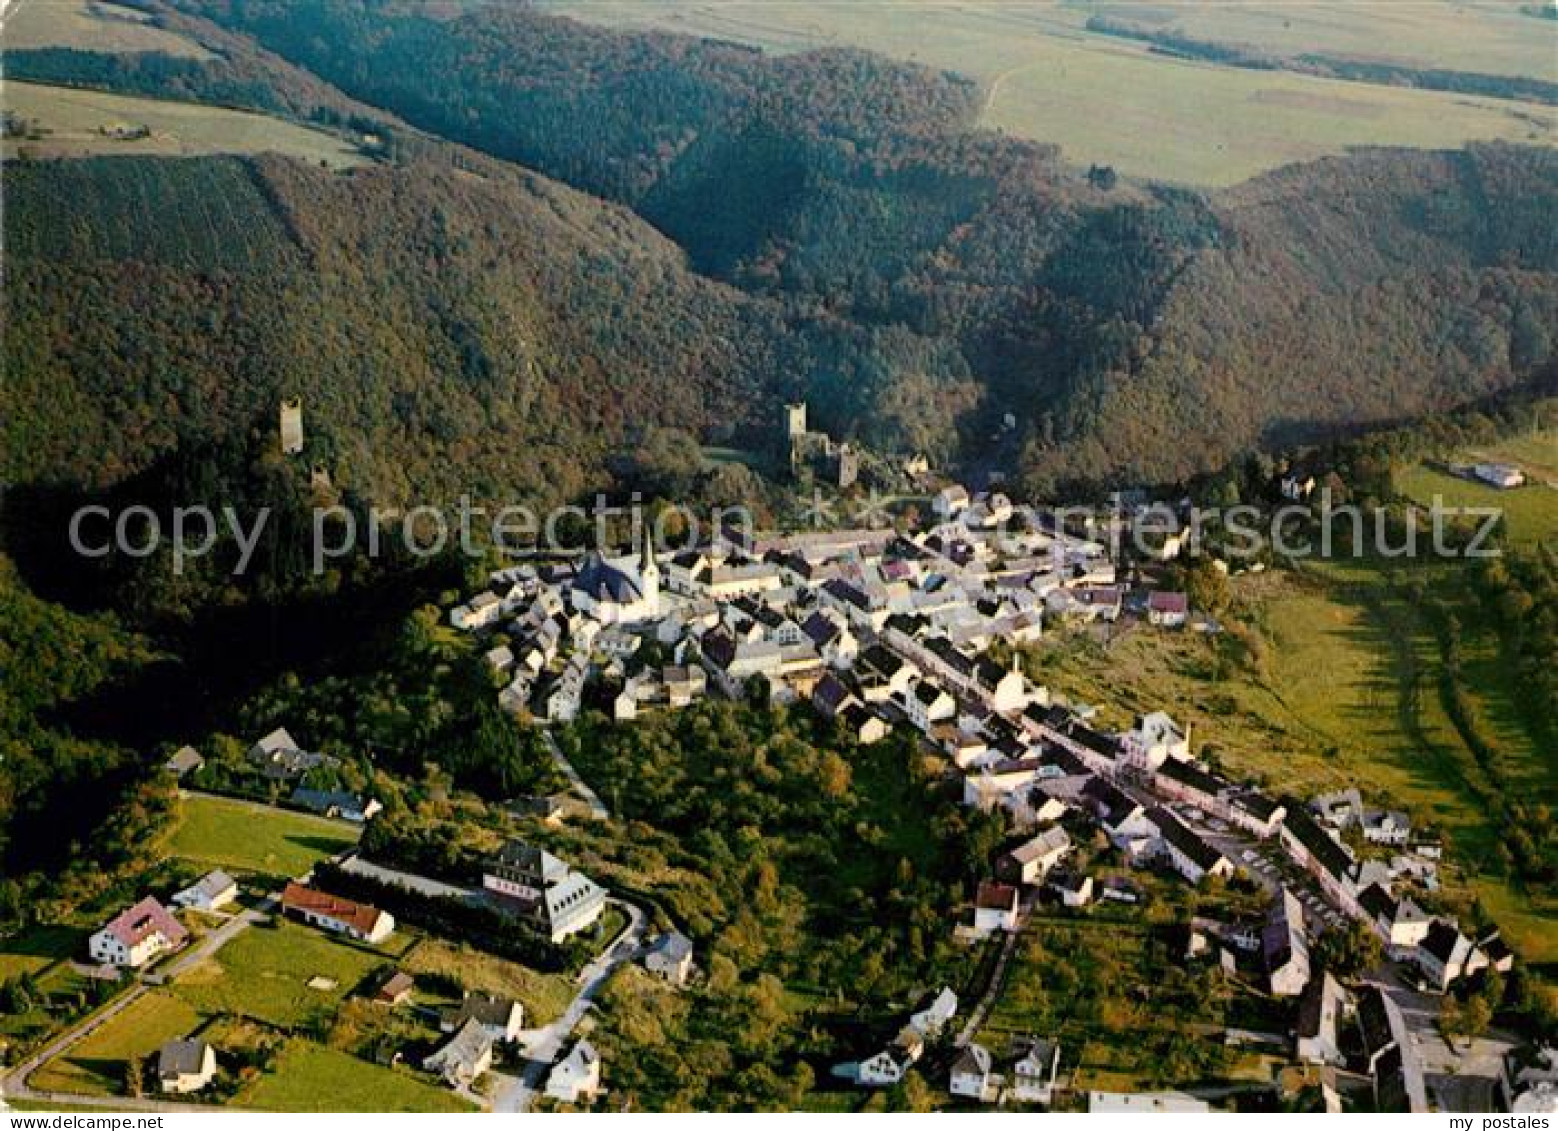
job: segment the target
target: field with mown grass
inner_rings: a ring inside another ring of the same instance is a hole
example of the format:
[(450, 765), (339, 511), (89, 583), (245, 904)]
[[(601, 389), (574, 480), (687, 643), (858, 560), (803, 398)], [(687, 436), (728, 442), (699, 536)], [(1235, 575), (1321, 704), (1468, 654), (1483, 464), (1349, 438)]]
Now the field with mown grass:
[[(180, 978), (171, 991), (204, 1014), (223, 1013), (252, 1018), (283, 1028), (295, 1028), (330, 1017), (348, 995), (362, 988), (372, 975), (394, 962), (405, 937), (392, 937), (382, 950), (341, 942), (315, 929), (280, 919), (272, 926), (254, 926), (240, 933), (214, 956)], [(334, 987), (317, 989), (307, 985), (315, 977), (334, 981)]]
[(427, 1078), (418, 1078), (405, 1069), (383, 1067), (308, 1041), (294, 1040), (283, 1050), (272, 1072), (261, 1075), (238, 1097), (237, 1106), (266, 1111), (321, 1112), (463, 1112), (475, 1110), (469, 1102)]
[(126, 1066), (132, 1057), (149, 1062), (163, 1043), (189, 1035), (202, 1023), (198, 1012), (184, 1001), (164, 991), (154, 991), (141, 997), (61, 1055), (47, 1062), (31, 1078), (30, 1083), (39, 1090), (94, 1095), (125, 1095)]
[(83, 51), (110, 53), (156, 52), (180, 58), (209, 59), (212, 53), (185, 35), (157, 26), (148, 14), (133, 7), (103, 0), (24, 0), (7, 11), (5, 26), (5, 48), (14, 51), (63, 46)]
[[(1497, 508), (1502, 512), (1511, 544), (1532, 545), (1541, 542), (1558, 546), (1558, 487), (1551, 486), (1533, 470), (1528, 472), (1528, 483), (1517, 488), (1501, 489), (1463, 478), (1424, 464), (1401, 469), (1396, 475), (1395, 484), (1398, 491), (1423, 506), (1431, 506), (1436, 497), (1447, 507)], [(1524, 449), (1510, 445), (1501, 449), (1506, 458), (1512, 458), (1515, 451)], [(1558, 463), (1558, 456), (1537, 448), (1531, 455), (1545, 455)], [(1558, 438), (1552, 444), (1558, 449)]]
[(180, 798), (178, 821), (166, 847), (166, 853), (201, 865), (275, 877), (293, 877), (307, 872), (317, 861), (337, 854), (356, 844), (361, 830), (346, 823), (231, 799), (192, 794)]

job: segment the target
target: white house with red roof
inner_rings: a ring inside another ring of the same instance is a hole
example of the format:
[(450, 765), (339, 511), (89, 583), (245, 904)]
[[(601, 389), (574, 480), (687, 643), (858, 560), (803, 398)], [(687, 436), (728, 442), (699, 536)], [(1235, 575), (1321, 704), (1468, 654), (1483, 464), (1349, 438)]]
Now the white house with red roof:
[(90, 937), (88, 946), (90, 957), (101, 963), (132, 968), (141, 967), (159, 955), (180, 948), (188, 940), (188, 932), (155, 897), (148, 896), (121, 913)]
[(390, 914), (373, 907), (294, 882), (289, 882), (283, 893), (282, 907), (285, 912), (318, 928), (374, 944), (381, 942), (393, 933), (396, 921)]

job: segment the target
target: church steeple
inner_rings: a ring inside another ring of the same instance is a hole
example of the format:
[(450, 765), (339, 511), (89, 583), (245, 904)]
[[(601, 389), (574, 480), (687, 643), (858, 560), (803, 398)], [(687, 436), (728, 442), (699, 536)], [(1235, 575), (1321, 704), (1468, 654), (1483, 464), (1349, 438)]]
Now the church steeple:
[(639, 571), (642, 590), (645, 597), (650, 598), (652, 593), (657, 600), (659, 587), (659, 573), (653, 550), (652, 531), (646, 527), (640, 560)]

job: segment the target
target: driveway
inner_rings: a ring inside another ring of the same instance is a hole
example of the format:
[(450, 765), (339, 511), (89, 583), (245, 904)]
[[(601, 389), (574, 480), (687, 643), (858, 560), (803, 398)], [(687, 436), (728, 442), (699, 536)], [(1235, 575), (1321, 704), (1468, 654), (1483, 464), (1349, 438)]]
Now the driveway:
[(632, 960), (642, 949), (646, 917), (640, 908), (624, 901), (613, 899), (607, 901), (623, 908), (630, 921), (619, 935), (601, 954), (583, 969), (578, 977), (580, 990), (563, 1015), (547, 1026), (522, 1034), (527, 1062), (519, 1077), (505, 1077), (493, 1100), (493, 1110), (499, 1112), (527, 1112), (553, 1064), (559, 1057), (606, 980), (623, 962)]
[[(123, 1110), (176, 1112), (203, 1109), (196, 1105), (66, 1093), (36, 1091), (27, 1085), (28, 1077), (47, 1061), (63, 1054), (106, 1024), (145, 995), (149, 989), (175, 979), (216, 953), (239, 933), (257, 923), (265, 922), (276, 903), (269, 896), (258, 908), (241, 910), (159, 970), (145, 975), (120, 996), (73, 1028), (67, 1030), (0, 1078), (4, 1095), (24, 1100), (73, 1104)], [(203, 1110), (223, 1110), (214, 1106)]]

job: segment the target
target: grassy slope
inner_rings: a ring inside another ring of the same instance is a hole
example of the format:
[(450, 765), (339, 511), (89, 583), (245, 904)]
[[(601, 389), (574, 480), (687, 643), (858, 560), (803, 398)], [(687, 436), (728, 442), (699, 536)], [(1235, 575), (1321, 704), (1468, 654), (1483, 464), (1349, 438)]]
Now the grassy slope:
[[(1258, 72), (1173, 59), (1134, 44), (1085, 31), (1086, 11), (1058, 8), (1019, 10), (994, 5), (861, 3), (849, 4), (735, 2), (717, 5), (684, 0), (650, 6), (618, 0), (552, 0), (550, 8), (596, 23), (645, 27), (724, 38), (784, 52), (844, 43), (966, 74), (980, 81), (988, 92), (983, 124), (1017, 135), (1060, 144), (1072, 161), (1109, 163), (1124, 173), (1201, 185), (1230, 185), (1266, 169), (1363, 144), (1451, 147), (1472, 139), (1540, 140), (1551, 137), (1554, 119), (1551, 108), (1274, 72)], [(1517, 26), (1484, 11), (1470, 18), (1446, 9), (1436, 31), (1418, 41), (1438, 44), (1434, 66), (1545, 75), (1550, 68)], [(1340, 50), (1363, 56), (1379, 50), (1379, 19), (1331, 7), (1323, 18), (1264, 37), (1248, 17), (1238, 41), (1290, 48)], [(1469, 41), (1464, 63), (1444, 46)], [(1489, 55), (1504, 60), (1503, 68), (1487, 67)]]
[[(1527, 484), (1518, 488), (1502, 490), (1461, 478), (1427, 466), (1419, 465), (1405, 470), (1398, 475), (1398, 490), (1422, 505), (1431, 506), (1436, 495), (1447, 507), (1500, 508), (1504, 515), (1510, 539), (1516, 544), (1529, 545), (1544, 539), (1550, 542), (1558, 535), (1558, 490), (1532, 476)], [(1511, 447), (1504, 450), (1511, 452), (1524, 449)]]
[(512, 996), (525, 1006), (525, 1025), (531, 1027), (548, 1023), (562, 1014), (575, 996), (576, 987), (569, 977), (559, 974), (544, 974), (457, 943), (427, 937), (420, 940), (406, 955), (401, 967), (414, 975), (437, 974), (454, 977), (471, 990)]
[(56, 46), (72, 47), (80, 50), (116, 53), (157, 52), (181, 58), (208, 59), (212, 54), (190, 38), (152, 24), (146, 15), (131, 8), (98, 0), (25, 0), (6, 16), (5, 47), (9, 50), (23, 50)]
[[(219, 154), (250, 155), (272, 152), (341, 170), (366, 163), (354, 147), (331, 134), (263, 115), (205, 105), (117, 95), (88, 90), (13, 81), (6, 84), (6, 108), (42, 127), (45, 135), (36, 140), (7, 141), (3, 148), (7, 158), (23, 152), (39, 157), (132, 156), (186, 157)], [(130, 142), (104, 137), (100, 128), (122, 123), (149, 127), (152, 136)]]
[(167, 845), (168, 854), (206, 865), (279, 877), (301, 875), (320, 859), (333, 855), (355, 844), (360, 830), (336, 821), (214, 797), (193, 795), (182, 798), (180, 820)]

